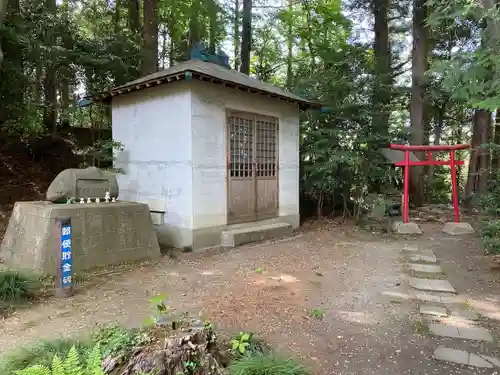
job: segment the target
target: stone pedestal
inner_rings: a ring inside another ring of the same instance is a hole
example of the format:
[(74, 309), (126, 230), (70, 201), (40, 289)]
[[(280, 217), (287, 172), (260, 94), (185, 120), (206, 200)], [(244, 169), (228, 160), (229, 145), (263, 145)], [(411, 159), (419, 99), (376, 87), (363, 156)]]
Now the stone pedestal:
[(474, 233), (474, 230), (470, 224), (465, 222), (449, 222), (445, 224), (442, 231), (451, 235), (462, 235)]
[(418, 234), (422, 234), (422, 232), (420, 228), (416, 223), (412, 222), (404, 223), (401, 221), (396, 221), (398, 222), (394, 222), (392, 227), (393, 231), (394, 232), (398, 234), (413, 235)]
[(62, 217), (71, 218), (72, 228), (72, 247), (73, 271), (76, 272), (97, 267), (150, 258), (156, 258), (161, 256), (157, 238), (154, 231), (148, 206), (144, 204), (129, 202), (78, 204), (55, 204), (48, 202), (16, 202), (0, 250), (0, 257), (9, 268), (32, 270), (39, 274), (55, 275), (61, 247), (56, 219)]

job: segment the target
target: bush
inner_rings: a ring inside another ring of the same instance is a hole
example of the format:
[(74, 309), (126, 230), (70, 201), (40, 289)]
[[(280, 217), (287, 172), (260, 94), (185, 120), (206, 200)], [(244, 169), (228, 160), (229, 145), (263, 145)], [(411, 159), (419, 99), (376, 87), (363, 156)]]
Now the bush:
[(500, 254), (500, 219), (492, 219), (487, 221), (481, 229), (480, 233), (482, 242), (485, 249), (486, 254)]
[(257, 355), (245, 356), (229, 365), (229, 374), (232, 375), (309, 375), (310, 373), (305, 369), (290, 359), (287, 360), (268, 355), (263, 356)]
[(500, 171), (497, 171), (489, 181), (488, 192), (479, 198), (479, 206), (483, 215), (483, 218), (480, 233), (482, 243), (485, 249), (486, 254), (500, 254)]

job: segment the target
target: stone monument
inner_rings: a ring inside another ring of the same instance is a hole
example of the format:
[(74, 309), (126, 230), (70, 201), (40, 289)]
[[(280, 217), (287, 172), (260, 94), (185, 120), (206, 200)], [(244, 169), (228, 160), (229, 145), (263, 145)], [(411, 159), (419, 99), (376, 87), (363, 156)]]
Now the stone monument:
[(72, 229), (72, 255), (74, 272), (99, 267), (161, 256), (148, 205), (140, 203), (117, 200), (118, 194), (118, 186), (114, 174), (93, 167), (85, 169), (70, 169), (62, 171), (51, 184), (47, 192), (47, 201), (16, 202), (0, 248), (0, 257), (7, 267), (31, 270), (38, 273), (49, 275), (56, 275), (61, 245), (57, 228), (57, 218), (70, 218)]
[(105, 199), (106, 192), (111, 197), (117, 198), (119, 194), (118, 184), (114, 173), (102, 170), (96, 167), (90, 167), (83, 169), (67, 169), (59, 173), (52, 182), (47, 190), (46, 197), (47, 201), (55, 203), (64, 203), (69, 199), (74, 198), (79, 200), (83, 198), (87, 199), (89, 198), (94, 202), (96, 198)]

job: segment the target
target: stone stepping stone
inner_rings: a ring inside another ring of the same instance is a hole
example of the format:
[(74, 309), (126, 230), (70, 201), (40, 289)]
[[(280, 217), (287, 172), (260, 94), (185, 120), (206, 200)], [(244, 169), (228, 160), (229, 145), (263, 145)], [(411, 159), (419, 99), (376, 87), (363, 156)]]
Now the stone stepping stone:
[(439, 292), (456, 293), (455, 289), (448, 280), (425, 279), (415, 278), (409, 277), (409, 285), (413, 288), (419, 290), (426, 291)]
[(459, 327), (455, 326), (436, 323), (429, 324), (429, 329), (432, 334), (438, 336), (461, 339), (482, 341), (493, 342), (493, 338), (491, 334), (487, 329), (480, 327)]
[(497, 358), (484, 355), (480, 354), (479, 355), (480, 357), (494, 365), (494, 366), (499, 367), (500, 367), (500, 360)]
[(425, 264), (409, 263), (408, 265), (409, 269), (415, 272), (426, 273), (441, 273), (443, 272), (440, 266), (439, 265), (429, 264)]
[(428, 253), (424, 254), (414, 254), (410, 256), (410, 261), (413, 262), (419, 262), (436, 263), (437, 261), (436, 256), (432, 253)]
[(446, 308), (442, 306), (440, 306), (433, 304), (420, 304), (419, 307), (419, 311), (421, 314), (428, 315), (436, 316), (440, 317), (444, 317), (448, 316), (448, 312)]
[(434, 354), (434, 358), (438, 360), (451, 362), (459, 364), (483, 368), (494, 368), (493, 364), (488, 361), (483, 357), (463, 350), (461, 350), (440, 346), (435, 349)]
[(466, 308), (451, 308), (451, 313), (449, 314), (453, 317), (461, 318), (471, 320), (477, 320), (479, 319), (479, 315), (474, 311)]

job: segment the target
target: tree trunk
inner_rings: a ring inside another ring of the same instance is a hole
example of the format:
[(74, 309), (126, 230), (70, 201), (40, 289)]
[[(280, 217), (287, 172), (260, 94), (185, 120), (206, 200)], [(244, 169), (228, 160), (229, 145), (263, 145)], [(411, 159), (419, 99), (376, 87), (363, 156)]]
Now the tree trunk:
[[(389, 23), (388, 19), (389, 5), (389, 0), (372, 0), (372, 11), (374, 15), (374, 32), (375, 36), (374, 41), (374, 70), (375, 82), (372, 100), (373, 112), (373, 127), (378, 134), (388, 136), (389, 120), (389, 108), (391, 100), (392, 75), (391, 56), (391, 51), (389, 35)], [(387, 143), (387, 140), (381, 142)]]
[(494, 148), (493, 151), (491, 170), (495, 173), (499, 173), (497, 172), (500, 168), (500, 109), (497, 109), (495, 119), (495, 123), (493, 129), (493, 138), (492, 136)]
[(188, 42), (186, 54), (189, 57), (191, 50), (195, 44), (201, 42), (201, 36), (200, 23), (198, 18), (200, 11), (200, 0), (192, 0), (191, 5), (191, 15), (189, 23), (189, 29)]
[[(70, 87), (74, 80), (73, 72), (69, 64), (63, 64), (61, 68), (61, 87), (60, 91), (61, 109), (61, 124), (68, 127), (70, 119), (71, 92)], [(64, 53), (69, 61), (69, 53), (73, 48), (73, 42), (72, 35), (68, 33), (64, 33), (63, 38)], [(69, 0), (64, 0), (61, 8), (64, 23), (69, 26)]]
[(238, 71), (240, 66), (240, 4), (239, 0), (235, 0), (234, 16), (233, 33), (234, 56), (234, 70)]
[[(444, 125), (444, 119), (446, 112), (446, 107), (439, 107), (437, 110), (437, 116), (434, 129), (434, 138), (433, 145), (439, 145), (442, 134), (442, 132)], [(428, 180), (427, 185), (430, 188), (432, 188), (432, 182), (433, 182), (435, 166), (431, 165), (428, 169)], [(435, 155), (432, 155), (432, 160), (436, 160)]]
[(143, 32), (142, 55), (141, 74), (146, 75), (157, 72), (158, 36), (157, 6), (157, 0), (144, 0), (143, 7), (143, 17), (144, 21)]
[(293, 46), (294, 42), (293, 29), (293, 0), (289, 0), (288, 7), (289, 17), (288, 21), (288, 25), (287, 48), (288, 48), (287, 63), (286, 88), (291, 91), (293, 84)]
[[(53, 48), (55, 45), (56, 40), (54, 32), (55, 25), (49, 25), (46, 30), (46, 45), (49, 46), (49, 50), (45, 53), (44, 80), (44, 124), (47, 129), (51, 129), (53, 134), (57, 134), (57, 114), (56, 109), (57, 105), (56, 76), (56, 66), (55, 62), (56, 58)], [(56, 0), (45, 0), (45, 10), (55, 18), (57, 8), (56, 7)]]
[(161, 62), (161, 66), (162, 70), (166, 69), (166, 64), (168, 52), (167, 51), (167, 44), (168, 30), (166, 26), (163, 26), (162, 29), (161, 33), (162, 37), (162, 43)]
[(475, 205), (475, 201), (474, 197), (476, 193), (483, 193), (486, 191), (488, 179), (488, 172), (489, 156), (485, 149), (480, 145), (487, 143), (491, 124), (491, 115), (488, 110), (475, 110), (473, 122), (473, 132), (471, 145), (472, 149), (469, 161), (469, 167), (467, 181), (465, 189), (465, 200), (468, 206)]
[(240, 71), (245, 74), (249, 75), (250, 71), (250, 57), (251, 49), (252, 27), (252, 0), (243, 0), (243, 13), (242, 32), (241, 55), (241, 66)]
[(308, 0), (304, 0), (303, 3), (303, 7), (305, 11), (306, 15), (307, 27), (308, 31), (307, 46), (308, 44), (311, 65), (310, 68), (313, 73), (315, 71), (316, 61), (316, 56), (315, 49), (312, 42), (312, 37), (313, 33), (312, 26), (312, 20), (310, 4), (309, 4)]
[[(411, 130), (411, 141), (413, 145), (419, 145), (424, 144), (425, 140), (426, 117), (425, 112), (425, 92), (424, 85), (425, 73), (428, 68), (428, 32), (426, 24), (427, 9), (425, 0), (414, 0), (413, 9), (413, 35), (412, 58), (412, 84), (410, 110)], [(411, 186), (412, 189), (411, 194), (413, 204), (417, 206), (421, 205), (424, 200), (424, 168), (420, 167), (412, 167)]]
[[(490, 153), (488, 149), (484, 147), (480, 147), (479, 152), (479, 165), (477, 185), (477, 190), (478, 194), (483, 194), (487, 192), (488, 183), (489, 179), (490, 163)], [(481, 145), (486, 145), (489, 143), (491, 132), (491, 112), (484, 110), (479, 110), (477, 117), (478, 125), (478, 129), (480, 133), (480, 138)]]
[[(0, 0), (0, 30), (3, 26), (3, 23), (5, 18), (7, 7), (7, 0)], [(1, 67), (3, 60), (4, 57), (1, 44), (1, 38), (0, 41), (0, 67)]]
[(139, 0), (128, 0), (128, 25), (131, 30), (137, 33), (139, 32), (140, 26), (140, 5)]
[(120, 31), (121, 7), (121, 0), (115, 0), (115, 11), (113, 17), (113, 21), (115, 33), (119, 33)]

